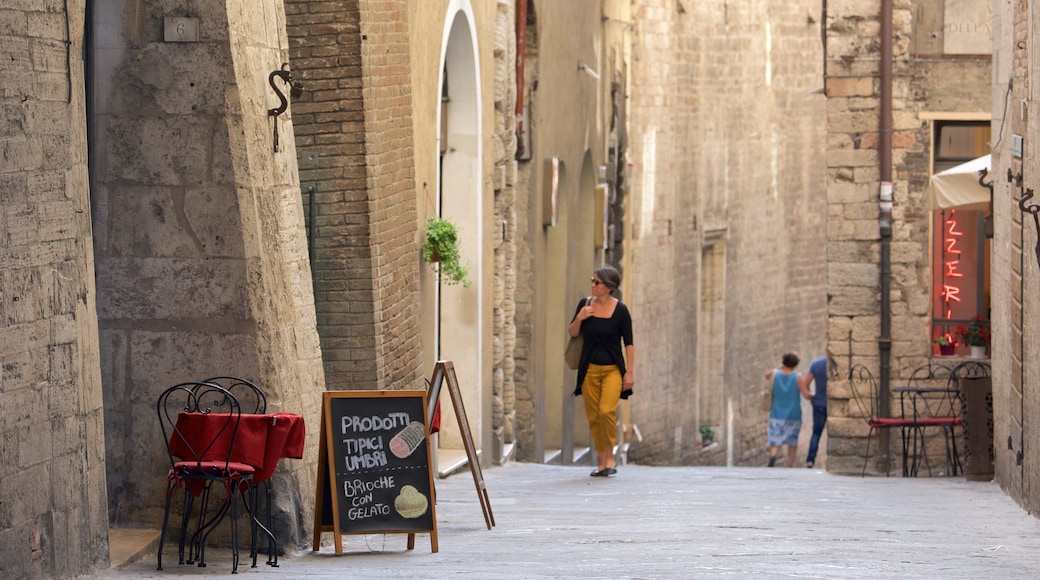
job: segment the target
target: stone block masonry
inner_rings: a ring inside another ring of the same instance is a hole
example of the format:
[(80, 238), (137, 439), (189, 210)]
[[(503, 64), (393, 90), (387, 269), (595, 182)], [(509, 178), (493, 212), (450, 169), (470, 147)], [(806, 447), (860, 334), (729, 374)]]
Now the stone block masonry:
[(0, 74), (5, 80), (0, 91), (0, 384), (0, 457), (5, 469), (0, 470), (0, 571), (3, 578), (74, 577), (107, 563), (108, 528), (105, 483), (104, 435), (87, 165), (83, 68), (66, 57), (83, 51), (83, 0), (69, 0), (66, 11), (47, 11), (25, 2), (6, 7), (0, 16)]

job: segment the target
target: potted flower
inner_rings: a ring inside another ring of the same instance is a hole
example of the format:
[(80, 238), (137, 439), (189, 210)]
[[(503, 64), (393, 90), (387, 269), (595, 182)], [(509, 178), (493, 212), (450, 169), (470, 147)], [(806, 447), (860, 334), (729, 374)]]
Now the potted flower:
[(952, 356), (955, 354), (955, 350), (957, 343), (954, 339), (951, 334), (947, 333), (941, 335), (934, 340), (934, 344), (939, 345), (940, 355), (943, 356)]
[(711, 425), (704, 424), (699, 427), (699, 431), (702, 441), (702, 446), (706, 448), (710, 446), (714, 442), (715, 434), (715, 430)]
[(984, 358), (986, 347), (990, 340), (990, 332), (983, 322), (981, 316), (976, 315), (971, 321), (966, 324), (959, 325), (956, 330), (957, 335), (961, 337), (966, 345), (971, 346), (971, 354), (972, 358)]
[(460, 262), (457, 228), (454, 223), (446, 219), (434, 216), (426, 221), (426, 237), (421, 247), (423, 259), (431, 263), (438, 263), (438, 279), (442, 282), (449, 285), (461, 284), (465, 287), (469, 287), (468, 271)]

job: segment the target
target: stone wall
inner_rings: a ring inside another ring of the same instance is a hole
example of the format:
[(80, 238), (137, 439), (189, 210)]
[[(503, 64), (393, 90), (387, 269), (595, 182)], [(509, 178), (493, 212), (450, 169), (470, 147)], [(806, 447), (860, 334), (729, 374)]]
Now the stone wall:
[[(289, 59), (283, 28), (267, 24), (285, 21), (280, 1), (230, 1), (206, 4), (188, 15), (178, 2), (146, 2), (132, 19), (111, 4), (95, 3), (96, 42), (93, 73), (92, 192), (102, 372), (104, 384), (109, 520), (112, 525), (134, 527), (161, 522), (168, 457), (156, 422), (155, 401), (165, 387), (220, 375), (240, 376), (256, 382), (267, 394), (267, 410), (297, 412), (316, 421), (324, 388), (290, 116), (267, 113), (280, 104), (268, 78)], [(276, 529), (284, 546), (302, 542), (314, 504), (298, 492), (276, 494)], [(272, 484), (289, 489), (313, 490), (318, 438), (310, 437), (304, 460), (286, 464)], [(164, 23), (169, 16), (191, 17), (197, 25), (198, 38), (166, 37)]]
[[(626, 207), (627, 297), (635, 317), (637, 349), (636, 394), (632, 400), (632, 419), (639, 427), (645, 441), (632, 447), (631, 460), (648, 463), (764, 465), (766, 458), (766, 415), (757, 407), (765, 370), (777, 367), (784, 351), (799, 351), (805, 360), (824, 354), (826, 288), (824, 139), (819, 2), (780, 3), (764, 1), (721, 4), (648, 0), (633, 3), (633, 64), (629, 107), (630, 181), (633, 193)], [(698, 431), (701, 424), (715, 426), (719, 446), (703, 451)]]
[(491, 424), (497, 461), (504, 461), (516, 440), (516, 414), (517, 356), (526, 351), (518, 342), (517, 305), (517, 254), (520, 210), (525, 206), (526, 198), (520, 196), (517, 186), (518, 163), (516, 159), (517, 149), (516, 13), (514, 2), (498, 1), (495, 21), (494, 136), (494, 223), (502, 225), (492, 229), (494, 252), (493, 352), (492, 357), (492, 411)]
[(64, 6), (29, 2), (7, 3), (0, 16), (0, 74), (4, 79), (0, 93), (0, 364), (0, 488), (0, 578), (74, 577), (108, 565), (108, 522), (101, 383), (99, 368), (86, 144), (83, 51), (84, 1), (72, 0)]
[[(862, 1), (830, 6), (826, 24), (828, 211), (828, 350), (837, 362), (838, 374), (845, 378), (851, 365), (864, 364), (880, 382), (881, 240), (879, 214), (881, 184), (879, 51), (881, 18), (878, 2)], [(893, 52), (892, 105), (892, 233), (890, 249), (891, 353), (888, 380), (892, 388), (906, 382), (913, 370), (929, 362), (933, 349), (930, 336), (932, 283), (931, 272), (932, 215), (925, 194), (932, 168), (932, 119), (985, 115), (988, 111), (989, 59), (984, 56), (944, 55), (942, 22), (935, 17), (945, 9), (941, 0), (919, 2), (895, 2), (892, 19)], [(846, 380), (838, 380), (830, 391), (830, 418), (828, 422), (830, 470), (860, 473), (868, 428), (855, 403)], [(890, 436), (889, 463), (885, 464), (885, 454), (872, 451), (871, 471), (898, 470), (899, 436)]]
[[(992, 159), (994, 173), (994, 244), (992, 272), (994, 304), (992, 313), (993, 393), (995, 476), (1003, 489), (1029, 512), (1035, 515), (1040, 507), (1040, 463), (1033, 448), (1037, 433), (1034, 418), (1040, 410), (1036, 395), (1040, 369), (1036, 338), (1040, 333), (1040, 261), (1035, 250), (1040, 234), (1031, 216), (1023, 212), (1018, 203), (1029, 191), (1036, 191), (1035, 176), (1040, 174), (1040, 160), (1033, 145), (1040, 139), (1040, 130), (1029, 121), (1040, 113), (1037, 103), (1029, 97), (1035, 90), (1036, 75), (1030, 74), (1037, 64), (1032, 32), (1040, 13), (1032, 3), (996, 3), (994, 7), (993, 135), (1003, 135), (995, 144)], [(1012, 135), (1022, 136), (1025, 144), (1021, 157), (1012, 155), (1010, 147)], [(1033, 198), (1023, 201), (1034, 212)], [(1010, 172), (1012, 179), (1003, 178)]]

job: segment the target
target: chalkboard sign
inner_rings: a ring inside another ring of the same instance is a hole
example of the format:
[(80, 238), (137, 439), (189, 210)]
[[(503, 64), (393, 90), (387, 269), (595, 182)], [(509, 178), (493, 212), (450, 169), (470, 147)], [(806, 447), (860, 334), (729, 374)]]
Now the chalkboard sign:
[(462, 395), (452, 361), (441, 360), (436, 363), (428, 391), (427, 417), (431, 424), (443, 383), (447, 383), (449, 393), (458, 422), (465, 450), (487, 527), (490, 531), (495, 524), (494, 516), (491, 510), (490, 503), (479, 460), (463, 403)]
[(317, 485), (313, 551), (319, 550), (321, 532), (335, 532), (336, 554), (342, 554), (342, 533), (408, 533), (408, 549), (414, 548), (414, 533), (430, 532), (432, 552), (437, 552), (436, 519), (433, 495), (433, 477), (430, 462), (429, 426), (426, 419), (427, 394), (423, 391), (332, 391), (324, 393)]

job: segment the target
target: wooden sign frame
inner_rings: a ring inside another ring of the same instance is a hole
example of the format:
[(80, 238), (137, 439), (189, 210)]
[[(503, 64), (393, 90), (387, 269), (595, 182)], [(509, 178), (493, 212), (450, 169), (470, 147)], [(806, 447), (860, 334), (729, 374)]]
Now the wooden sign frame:
[(485, 483), (466, 414), (460, 389), (452, 361), (441, 360), (436, 363), (428, 390), (427, 415), (427, 423), (432, 424), (433, 417), (436, 410), (438, 398), (442, 389), (442, 383), (446, 382), (455, 414), (457, 418), (466, 454), (488, 530), (492, 529), (495, 524)]
[[(312, 551), (319, 551), (321, 532), (334, 532), (336, 555), (343, 555), (342, 534), (407, 533), (407, 550), (414, 549), (416, 533), (430, 533), (432, 553), (438, 552), (433, 472), (431, 465), (430, 427), (426, 412), (428, 400), (426, 391), (326, 391), (323, 395)], [(359, 415), (346, 417), (341, 399), (356, 399)], [(397, 483), (409, 482), (398, 491)], [(421, 495), (427, 506), (422, 510)], [(424, 476), (415, 473), (425, 468)], [(356, 513), (361, 522), (351, 519)], [(348, 495), (352, 505), (346, 505)]]

